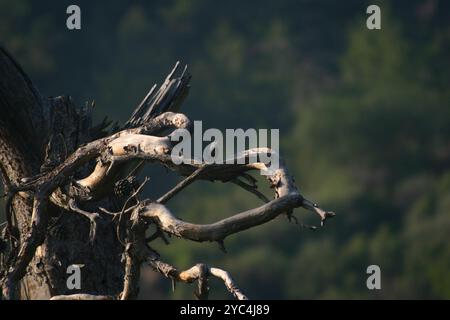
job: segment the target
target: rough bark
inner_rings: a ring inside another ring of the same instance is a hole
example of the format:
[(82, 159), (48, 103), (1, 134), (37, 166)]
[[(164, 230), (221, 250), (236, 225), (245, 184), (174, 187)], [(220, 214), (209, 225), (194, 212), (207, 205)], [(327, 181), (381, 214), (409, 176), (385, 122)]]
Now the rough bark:
[[(86, 108), (77, 109), (69, 97), (60, 97), (43, 99), (26, 75), (5, 50), (1, 48), (0, 58), (0, 165), (4, 174), (4, 184), (7, 191), (12, 192), (11, 187), (18, 185), (26, 178), (38, 175), (63, 160), (81, 144), (89, 140), (89, 116)], [(28, 264), (20, 284), (20, 289), (13, 297), (31, 299), (45, 299), (57, 294), (69, 293), (66, 284), (66, 270), (68, 266), (75, 263), (84, 264), (83, 275), (84, 291), (93, 294), (104, 293), (113, 295), (122, 284), (122, 272), (119, 244), (115, 236), (115, 227), (110, 223), (98, 223), (98, 238), (103, 239), (92, 244), (86, 241), (86, 231), (89, 235), (89, 222), (78, 215), (71, 214), (67, 211), (50, 204), (47, 209), (48, 227), (45, 232), (45, 240), (34, 253), (32, 261)], [(14, 234), (17, 228), (20, 241), (10, 241), (9, 251), (4, 254), (3, 259), (15, 259), (20, 243), (24, 243), (30, 230), (31, 217), (33, 209), (33, 191), (23, 191), (11, 194), (11, 206), (6, 210), (12, 221), (12, 225), (6, 234)], [(104, 207), (110, 204), (108, 200), (103, 199), (101, 203)]]
[[(190, 77), (185, 69), (177, 76), (178, 62), (159, 89), (154, 86), (122, 127), (109, 130), (107, 120), (94, 127), (91, 122), (92, 104), (78, 109), (69, 97), (43, 98), (23, 71), (4, 49), (0, 50), (0, 168), (6, 193), (7, 222), (2, 233), (2, 248), (0, 270), (0, 281), (3, 299), (65, 299), (80, 300), (133, 299), (137, 297), (141, 264), (147, 263), (156, 271), (176, 281), (190, 282), (198, 281), (197, 298), (202, 299), (208, 296), (207, 280), (210, 275), (221, 278), (230, 292), (238, 299), (247, 299), (226, 271), (201, 264), (183, 272), (161, 261), (159, 255), (150, 245), (152, 241), (167, 234), (195, 241), (217, 241), (224, 250), (224, 239), (230, 235), (267, 222), (284, 213), (293, 218), (292, 209), (301, 206), (318, 214), (322, 222), (335, 214), (323, 210), (300, 195), (284, 164), (271, 173), (264, 163), (247, 161), (245, 165), (210, 165), (191, 162), (176, 166), (169, 155), (173, 147), (171, 136), (178, 129), (190, 129), (191, 123), (185, 115), (177, 113), (189, 90)], [(215, 223), (202, 225), (181, 221), (163, 205), (197, 179), (216, 180), (235, 183), (245, 190), (255, 194), (266, 203), (257, 208), (236, 214)], [(162, 165), (186, 177), (175, 187), (155, 201), (146, 200), (140, 201), (137, 196), (146, 183), (136, 185), (135, 177), (145, 162)], [(252, 170), (267, 170), (268, 183), (275, 191), (275, 200), (270, 200), (258, 190), (254, 179), (247, 173)], [(66, 288), (67, 268), (74, 264), (83, 265), (82, 288), (79, 292)], [(271, 149), (253, 149), (236, 156), (247, 159), (260, 153), (272, 153)], [(151, 224), (158, 229), (153, 236), (146, 238), (145, 233)]]

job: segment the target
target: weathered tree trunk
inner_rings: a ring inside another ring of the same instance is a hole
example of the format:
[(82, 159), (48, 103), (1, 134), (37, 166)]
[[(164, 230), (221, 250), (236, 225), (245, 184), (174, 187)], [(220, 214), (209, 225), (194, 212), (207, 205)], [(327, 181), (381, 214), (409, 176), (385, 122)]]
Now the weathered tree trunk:
[[(80, 145), (94, 139), (95, 130), (90, 127), (90, 116), (87, 109), (77, 109), (68, 97), (62, 97), (43, 99), (27, 76), (5, 50), (0, 49), (0, 164), (4, 186), (8, 192), (8, 186), (19, 184), (23, 178), (31, 177), (51, 168), (68, 156)], [(92, 244), (89, 239), (90, 223), (81, 216), (49, 204), (47, 212), (50, 217), (48, 231), (43, 244), (39, 246), (21, 281), (18, 298), (35, 299), (47, 299), (51, 296), (78, 292), (66, 287), (67, 267), (73, 264), (85, 265), (82, 269), (82, 289), (83, 293), (114, 295), (122, 291), (123, 281), (123, 266), (121, 260), (121, 246), (115, 235), (115, 229), (112, 223), (106, 220), (98, 223), (96, 240)], [(13, 227), (7, 232), (19, 237), (18, 241), (9, 241), (8, 250), (4, 252), (3, 259), (13, 259), (19, 244), (25, 242), (24, 238), (30, 230), (30, 221), (33, 205), (32, 191), (23, 191), (14, 195), (7, 213)], [(102, 198), (102, 206), (114, 210), (113, 202)]]

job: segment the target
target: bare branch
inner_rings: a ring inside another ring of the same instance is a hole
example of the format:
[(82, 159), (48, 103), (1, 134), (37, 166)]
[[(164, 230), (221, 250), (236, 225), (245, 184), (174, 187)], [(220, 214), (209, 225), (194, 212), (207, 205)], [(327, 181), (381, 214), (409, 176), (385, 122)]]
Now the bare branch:
[(312, 202), (306, 199), (304, 199), (302, 206), (307, 209), (316, 213), (320, 216), (321, 220), (321, 226), (323, 226), (326, 220), (335, 216), (336, 215), (334, 212), (330, 211), (326, 211), (319, 207), (318, 204)]
[(201, 166), (196, 170), (189, 176), (183, 180), (173, 188), (165, 194), (158, 199), (157, 202), (163, 204), (170, 200), (173, 197), (194, 181), (202, 172), (206, 167), (205, 166)]
[(150, 260), (148, 262), (151, 267), (156, 271), (173, 280), (182, 282), (191, 283), (197, 280), (199, 281), (199, 290), (196, 294), (198, 298), (207, 298), (207, 285), (206, 278), (212, 275), (224, 281), (225, 285), (230, 293), (232, 293), (235, 298), (239, 300), (246, 300), (248, 299), (235, 284), (229, 273), (221, 269), (209, 267), (204, 264), (199, 264), (187, 270), (179, 272), (175, 267), (156, 259)]
[(210, 268), (209, 271), (212, 275), (223, 280), (229, 292), (232, 293), (235, 298), (239, 300), (246, 300), (248, 299), (242, 292), (235, 284), (229, 273), (224, 270), (217, 268)]
[(108, 137), (102, 138), (88, 143), (80, 147), (73, 153), (61, 164), (49, 172), (30, 179), (24, 179), (25, 182), (14, 188), (18, 191), (33, 190), (39, 185), (47, 183), (49, 189), (55, 189), (59, 186), (64, 184), (73, 174), (78, 169), (92, 159), (98, 158), (98, 162), (93, 172), (87, 177), (77, 181), (77, 185), (87, 189), (87, 192), (95, 194), (96, 188), (100, 188), (104, 183), (108, 182), (108, 175), (112, 176), (116, 172), (112, 171), (113, 164), (123, 161), (141, 158), (142, 159), (153, 160), (167, 153), (171, 150), (172, 145), (168, 137), (162, 137), (148, 136), (147, 134), (165, 129), (174, 128), (189, 128), (190, 122), (186, 115), (169, 112), (162, 114), (155, 118), (151, 119), (148, 123), (141, 127), (123, 130)]
[(257, 190), (257, 187), (247, 184), (239, 179), (237, 178), (231, 181), (233, 183), (239, 186), (245, 190), (255, 195), (264, 202), (267, 203), (270, 201), (264, 194)]
[(114, 176), (114, 172), (110, 169), (117, 163), (133, 159), (143, 158), (146, 159), (153, 160), (157, 159), (159, 155), (167, 154), (171, 149), (171, 141), (166, 137), (158, 137), (145, 135), (141, 134), (128, 133), (120, 135), (116, 138), (109, 141), (103, 150), (103, 157), (99, 159), (93, 172), (87, 177), (76, 182), (86, 188), (93, 190), (100, 188), (109, 178)]
[(183, 238), (201, 242), (206, 241), (217, 241), (222, 240), (230, 235), (270, 221), (280, 214), (290, 209), (301, 205), (302, 199), (300, 195), (292, 194), (274, 200), (257, 208), (242, 212), (214, 223), (202, 225), (185, 222), (176, 218), (165, 206), (159, 204), (146, 201), (142, 202), (135, 210), (139, 212), (141, 216), (147, 218), (156, 223), (159, 228), (168, 233)]
[(89, 219), (90, 223), (90, 231), (89, 235), (90, 243), (93, 244), (96, 236), (97, 224), (97, 220), (101, 218), (101, 217), (98, 213), (92, 212), (88, 212), (79, 208), (76, 203), (75, 200), (71, 199), (70, 201), (69, 199), (69, 206), (72, 211), (80, 214)]
[[(322, 224), (325, 219), (334, 216), (334, 213), (324, 211), (310, 201), (301, 196), (295, 186), (292, 178), (288, 173), (283, 163), (280, 164), (280, 168), (269, 172), (267, 167), (262, 163), (252, 163), (245, 165), (210, 165), (202, 164), (205, 168), (202, 172), (198, 174), (198, 177), (209, 178), (215, 177), (230, 178), (239, 175), (248, 170), (264, 170), (270, 174), (267, 177), (271, 185), (275, 190), (275, 199), (259, 207), (236, 214), (230, 217), (211, 224), (200, 225), (186, 222), (176, 218), (166, 207), (159, 204), (146, 201), (135, 209), (140, 215), (149, 219), (155, 223), (161, 230), (179, 237), (196, 241), (221, 241), (230, 235), (270, 221), (282, 213), (290, 212), (297, 207), (302, 206), (317, 213), (321, 218)], [(265, 152), (274, 152), (269, 149), (262, 148), (248, 150), (239, 156), (248, 158), (253, 155)], [(189, 170), (188, 165), (185, 165), (184, 170)], [(196, 165), (191, 165), (191, 169)]]
[(103, 295), (80, 294), (73, 294), (71, 295), (59, 295), (51, 297), (50, 300), (115, 300), (115, 297), (111, 296)]

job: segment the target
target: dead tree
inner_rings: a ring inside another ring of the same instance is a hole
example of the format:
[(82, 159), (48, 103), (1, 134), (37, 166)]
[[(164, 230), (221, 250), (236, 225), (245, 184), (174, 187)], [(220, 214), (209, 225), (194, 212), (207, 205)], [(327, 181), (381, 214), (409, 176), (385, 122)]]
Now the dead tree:
[[(200, 242), (215, 241), (224, 249), (224, 239), (228, 236), (267, 222), (282, 214), (295, 219), (292, 213), (294, 208), (303, 207), (318, 214), (322, 223), (335, 214), (323, 210), (300, 194), (284, 164), (267, 176), (268, 182), (275, 192), (274, 200), (269, 200), (257, 189), (256, 180), (248, 173), (252, 170), (267, 170), (266, 164), (260, 162), (241, 164), (218, 165), (190, 162), (176, 166), (170, 155), (173, 145), (171, 137), (179, 129), (191, 129), (190, 119), (178, 111), (189, 90), (190, 76), (185, 68), (180, 73), (178, 63), (159, 88), (153, 87), (123, 126), (111, 128), (107, 120), (95, 126), (91, 123), (92, 104), (77, 108), (70, 98), (64, 96), (43, 98), (22, 69), (4, 49), (0, 49), (0, 166), (6, 206), (6, 220), (1, 235), (0, 281), (3, 299), (132, 299), (137, 297), (141, 265), (146, 262), (156, 271), (175, 282), (198, 282), (197, 298), (203, 299), (208, 297), (208, 277), (217, 277), (223, 280), (228, 290), (238, 299), (247, 299), (226, 271), (200, 264), (183, 272), (162, 261), (150, 242), (169, 235)], [(214, 181), (233, 182), (263, 199), (265, 203), (259, 207), (239, 213), (211, 224), (202, 225), (186, 222), (177, 218), (164, 204), (190, 184), (199, 179)], [(139, 200), (138, 196), (148, 178), (140, 182), (137, 177), (143, 164), (162, 165), (184, 177), (182, 181), (155, 201)], [(83, 264), (83, 288), (74, 294), (66, 287), (67, 267), (74, 263)], [(266, 149), (253, 149), (236, 156), (249, 159), (251, 155), (273, 151)], [(150, 226), (157, 231), (151, 235), (147, 234)]]

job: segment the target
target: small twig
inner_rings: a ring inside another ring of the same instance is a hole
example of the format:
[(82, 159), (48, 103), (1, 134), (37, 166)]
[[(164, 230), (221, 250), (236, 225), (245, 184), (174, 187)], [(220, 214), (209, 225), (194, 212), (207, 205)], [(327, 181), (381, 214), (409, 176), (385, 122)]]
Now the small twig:
[(257, 180), (251, 175), (247, 173), (242, 173), (240, 176), (244, 178), (248, 181), (251, 186), (256, 187), (257, 187)]
[(101, 217), (97, 214), (99, 213), (85, 211), (78, 207), (78, 206), (75, 201), (76, 200), (71, 199), (70, 201), (69, 199), (69, 208), (73, 211), (78, 213), (84, 216), (90, 220), (94, 220)]
[(145, 239), (146, 242), (148, 243), (153, 241), (157, 239), (157, 238), (161, 238), (166, 245), (168, 245), (170, 244), (166, 237), (165, 236), (163, 231), (158, 228), (153, 234)]
[(97, 226), (97, 219), (101, 218), (101, 217), (98, 213), (92, 212), (88, 212), (78, 207), (75, 201), (76, 200), (71, 199), (70, 201), (69, 199), (69, 207), (72, 211), (80, 214), (84, 216), (90, 220), (90, 230), (89, 235), (90, 243), (93, 244), (96, 236)]
[(308, 225), (303, 223), (299, 221), (297, 217), (292, 214), (288, 215), (288, 218), (291, 223), (292, 219), (296, 225), (298, 225), (302, 228), (306, 228), (312, 230), (317, 230), (317, 227), (312, 225)]
[(122, 208), (121, 213), (122, 214), (124, 213), (127, 206), (130, 200), (136, 197), (145, 185), (149, 180), (148, 176), (147, 178), (146, 176), (144, 180), (141, 184), (128, 198), (125, 202)]
[(157, 202), (163, 204), (170, 200), (173, 197), (182, 190), (189, 185), (203, 172), (206, 167), (207, 166), (200, 166), (199, 168), (194, 171), (191, 175), (184, 179), (173, 188), (165, 194), (158, 199)]
[[(115, 217), (121, 214), (122, 211), (117, 212), (113, 212), (102, 207), (99, 207), (99, 211), (102, 213)], [(129, 213), (135, 209), (138, 204), (131, 206), (123, 211), (123, 213)]]
[(257, 191), (257, 187), (250, 185), (247, 184), (237, 178), (231, 181), (231, 182), (237, 185), (247, 191), (255, 195), (264, 202), (267, 203), (271, 201), (262, 193), (258, 190)]
[(225, 246), (223, 238), (222, 240), (218, 240), (217, 242), (219, 246), (219, 248), (223, 253), (227, 253), (226, 247)]
[(148, 237), (144, 240), (148, 243), (149, 242), (151, 242), (155, 240), (160, 237), (159, 232), (160, 232), (159, 229), (158, 230), (154, 232), (151, 236)]
[(141, 167), (142, 167), (145, 162), (145, 160), (140, 160), (136, 166), (129, 172), (125, 179), (129, 178), (131, 176), (136, 176), (136, 174)]
[(331, 211), (326, 211), (319, 207), (318, 204), (314, 203), (309, 200), (304, 198), (302, 202), (302, 207), (303, 207), (308, 210), (312, 211), (319, 215), (321, 220), (321, 227), (323, 227), (325, 222), (328, 218), (332, 218), (337, 215), (333, 212)]

